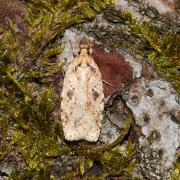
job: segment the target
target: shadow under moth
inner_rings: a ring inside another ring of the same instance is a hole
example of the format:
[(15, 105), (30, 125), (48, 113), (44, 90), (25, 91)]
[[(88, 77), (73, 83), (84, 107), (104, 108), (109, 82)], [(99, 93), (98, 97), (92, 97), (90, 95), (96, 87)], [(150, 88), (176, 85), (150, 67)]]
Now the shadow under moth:
[(61, 118), (65, 139), (69, 141), (80, 140), (85, 140), (93, 142), (93, 141), (97, 141), (99, 137), (102, 124), (104, 104), (103, 84), (101, 74), (99, 69), (92, 57), (91, 54), (90, 44), (83, 38), (80, 43), (80, 53), (75, 57), (73, 61), (69, 66), (65, 74), (61, 98)]

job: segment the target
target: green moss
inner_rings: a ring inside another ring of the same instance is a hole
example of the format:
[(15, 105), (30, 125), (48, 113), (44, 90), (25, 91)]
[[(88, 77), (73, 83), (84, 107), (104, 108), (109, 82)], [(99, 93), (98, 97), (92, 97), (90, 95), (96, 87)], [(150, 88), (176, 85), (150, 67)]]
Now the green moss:
[(155, 67), (160, 72), (161, 72), (164, 77), (171, 82), (174, 87), (176, 87), (177, 90), (180, 94), (180, 66), (179, 59), (172, 57), (168, 57), (164, 55), (160, 55), (156, 52), (151, 52), (153, 53), (149, 53), (148, 58), (148, 59)]
[(1, 139), (0, 152), (0, 160), (2, 161), (8, 154), (8, 152), (11, 152), (12, 148), (12, 144), (9, 143), (4, 140)]
[[(0, 26), (0, 34), (2, 34), (4, 32), (2, 28)], [(1, 16), (0, 18), (1, 20)]]
[(79, 159), (80, 159), (79, 162), (80, 160), (79, 166), (79, 170), (81, 175), (84, 175), (85, 173), (86, 172), (90, 169), (92, 168), (94, 162), (93, 159), (89, 159), (84, 157), (85, 156), (80, 156)]
[(6, 117), (1, 117), (0, 120), (0, 125), (1, 123), (0, 130), (1, 134), (0, 135), (0, 139), (2, 139), (6, 133), (8, 128), (8, 123)]
[(180, 178), (180, 156), (179, 154), (175, 162), (175, 166), (172, 174), (172, 178), (170, 179), (175, 180), (179, 180)]
[(6, 116), (5, 115), (1, 117), (0, 118), (0, 133), (1, 131), (0, 136), (0, 143), (1, 141), (0, 148), (0, 160), (1, 160), (5, 157), (7, 153), (10, 149), (11, 144), (7, 143), (6, 142), (5, 140), (7, 132), (8, 132), (8, 120)]
[(14, 172), (7, 178), (10, 180), (18, 180), (31, 179), (32, 178), (31, 174), (26, 171), (18, 171), (18, 170)]
[(54, 1), (53, 0), (37, 1), (34, 0), (30, 5), (29, 9), (29, 13), (28, 20), (31, 26), (31, 29), (30, 29), (32, 40), (29, 46), (32, 53), (37, 55), (41, 53), (43, 49), (48, 44), (52, 43), (57, 36), (61, 36), (65, 30), (67, 28), (71, 26), (76, 24), (81, 23), (88, 19), (92, 19), (97, 15), (95, 14), (99, 12), (103, 9), (112, 4), (112, 0), (97, 0), (89, 1), (87, 0), (83, 1), (79, 0), (77, 1), (67, 0), (61, 1), (54, 3)]
[(103, 171), (111, 175), (112, 176), (120, 175), (128, 177), (130, 177), (132, 176), (132, 172), (134, 168), (134, 161), (132, 161), (134, 157), (134, 146), (129, 144), (129, 145), (126, 146), (125, 150), (121, 151), (119, 146), (118, 148), (118, 146), (112, 149), (111, 150), (104, 153), (102, 157), (101, 155), (101, 161), (100, 161), (103, 168)]
[(50, 175), (50, 168), (52, 167), (47, 165), (45, 166), (40, 170), (38, 174), (34, 173), (36, 172), (31, 172), (31, 173), (27, 171), (22, 171), (18, 170), (12, 173), (8, 178), (10, 180), (22, 180), (26, 179), (30, 180), (28, 179), (44, 180), (55, 180), (54, 176)]
[(179, 63), (180, 55), (180, 35), (175, 33), (174, 29), (170, 29), (166, 32), (165, 33), (163, 29), (148, 21), (138, 22), (136, 18), (135, 18), (129, 13), (127, 12), (123, 12), (119, 15), (125, 18), (126, 22), (131, 29), (133, 34), (138, 37), (145, 40), (141, 43), (149, 43), (148, 47), (153, 49), (148, 52), (147, 53), (148, 59), (163, 76), (172, 83), (179, 93), (180, 91), (180, 61)]
[[(15, 58), (19, 60), (16, 54), (16, 48), (20, 48), (13, 44), (13, 39), (16, 38), (11, 31), (5, 33), (3, 41), (0, 48), (1, 52), (0, 64), (3, 71), (1, 71), (1, 85), (0, 89), (1, 97), (1, 108), (2, 114), (0, 114), (2, 135), (0, 141), (3, 142), (3, 138), (6, 137), (6, 134), (9, 127), (7, 119), (14, 119), (16, 125), (11, 131), (12, 138), (12, 142), (7, 144), (1, 144), (0, 147), (1, 152), (0, 155), (1, 160), (6, 154), (10, 153), (9, 146), (13, 148), (13, 145), (18, 148), (15, 150), (22, 154), (23, 160), (26, 164), (28, 171), (27, 173), (23, 171), (18, 171), (19, 174), (18, 177), (15, 171), (10, 178), (15, 179), (20, 179), (26, 176), (39, 176), (39, 175), (47, 162), (45, 158), (60, 156), (69, 152), (69, 147), (61, 147), (53, 131), (53, 127), (55, 127), (54, 118), (52, 114), (54, 110), (56, 97), (56, 93), (54, 88), (47, 88), (44, 90), (39, 89), (36, 94), (32, 85), (31, 87), (31, 81), (27, 82), (28, 78), (23, 70), (19, 67), (17, 62)], [(45, 74), (47, 78), (51, 76), (55, 73), (57, 73), (57, 67), (55, 72), (53, 67), (54, 63), (51, 63), (45, 66), (48, 67)], [(46, 57), (46, 60), (61, 50), (58, 48), (54, 48), (54, 50), (50, 50)], [(20, 71), (16, 73), (16, 69)], [(59, 66), (58, 72), (61, 68)], [(16, 74), (16, 77), (13, 75)]]
[(61, 147), (61, 143), (60, 145), (57, 140), (53, 137), (48, 137), (41, 134), (40, 133), (40, 132), (33, 130), (35, 131), (30, 130), (30, 131), (25, 133), (19, 130), (15, 130), (13, 136), (13, 143), (17, 145), (19, 147), (19, 151), (20, 151), (27, 166), (29, 171), (34, 171), (34, 170), (38, 172), (43, 168), (45, 164), (48, 164), (48, 161), (45, 159), (48, 157), (55, 157), (60, 156), (67, 153), (69, 150), (69, 148), (65, 147)]

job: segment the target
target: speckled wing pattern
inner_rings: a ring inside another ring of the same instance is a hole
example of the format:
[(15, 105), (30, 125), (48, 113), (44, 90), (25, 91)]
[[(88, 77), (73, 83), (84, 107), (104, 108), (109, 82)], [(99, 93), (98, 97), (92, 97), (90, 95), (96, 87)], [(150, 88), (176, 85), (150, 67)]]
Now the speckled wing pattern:
[(80, 55), (74, 58), (74, 60), (69, 66), (66, 72), (64, 80), (62, 93), (61, 98), (61, 118), (65, 139), (69, 141), (80, 140), (97, 141), (100, 134), (103, 116), (102, 112), (104, 108), (104, 104), (103, 99), (104, 98), (102, 81), (101, 74), (98, 67), (91, 56), (85, 53), (82, 55)]

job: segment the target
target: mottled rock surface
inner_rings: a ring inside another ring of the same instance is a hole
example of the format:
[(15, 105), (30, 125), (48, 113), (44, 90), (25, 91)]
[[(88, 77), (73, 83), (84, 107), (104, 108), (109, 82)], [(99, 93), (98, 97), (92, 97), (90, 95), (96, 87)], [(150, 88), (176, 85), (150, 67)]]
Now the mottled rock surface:
[[(177, 152), (180, 145), (180, 136), (179, 119), (180, 107), (179, 100), (179, 96), (174, 90), (169, 83), (161, 79), (153, 81), (149, 81), (144, 79), (142, 79), (135, 82), (130, 86), (129, 97), (127, 101), (127, 105), (132, 111), (136, 120), (136, 122), (141, 128), (142, 135), (139, 138), (140, 145), (141, 167), (145, 172), (149, 172), (148, 177), (156, 178), (160, 178), (164, 175), (164, 179), (169, 179), (172, 165)], [(154, 173), (154, 167), (156, 167), (156, 171)]]

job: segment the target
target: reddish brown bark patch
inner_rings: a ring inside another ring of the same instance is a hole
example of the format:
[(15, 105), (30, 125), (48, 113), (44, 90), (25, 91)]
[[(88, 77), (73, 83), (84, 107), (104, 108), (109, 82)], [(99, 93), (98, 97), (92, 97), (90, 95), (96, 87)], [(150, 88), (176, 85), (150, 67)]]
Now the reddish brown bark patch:
[(133, 71), (131, 67), (125, 60), (124, 56), (119, 53), (114, 51), (108, 52), (105, 51), (103, 47), (98, 45), (94, 45), (93, 50), (93, 55), (92, 53), (93, 58), (98, 66), (101, 72), (102, 76), (102, 78), (105, 82), (103, 83), (104, 89), (104, 93), (106, 97), (111, 94), (118, 90), (123, 84), (126, 84), (133, 80)]

